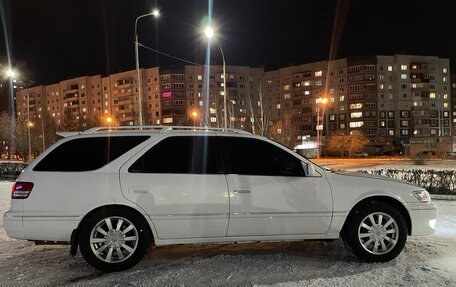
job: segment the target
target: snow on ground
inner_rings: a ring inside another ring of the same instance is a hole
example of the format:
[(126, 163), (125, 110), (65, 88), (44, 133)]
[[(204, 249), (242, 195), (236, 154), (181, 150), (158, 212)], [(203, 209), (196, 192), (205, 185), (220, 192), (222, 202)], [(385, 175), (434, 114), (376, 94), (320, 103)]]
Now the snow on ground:
[(424, 169), (447, 170), (456, 170), (456, 160), (432, 160), (425, 160), (423, 165), (416, 165), (413, 160), (409, 161), (399, 161), (378, 165), (374, 167), (370, 167), (370, 169)]
[[(346, 251), (341, 241), (327, 242), (308, 241), (304, 242), (278, 243), (229, 244), (217, 245), (177, 245), (151, 249), (143, 260), (136, 267), (123, 272), (104, 274), (88, 266), (80, 255), (69, 257), (69, 246), (35, 246), (32, 242), (11, 240), (5, 237), (2, 219), (0, 219), (0, 286), (271, 286), (280, 287), (315, 286), (456, 286), (456, 201), (438, 201), (440, 216), (437, 223), (438, 230), (434, 236), (428, 237), (409, 238), (404, 250), (398, 258), (388, 263), (363, 263)], [(2, 212), (8, 209), (11, 183), (0, 182), (0, 208)]]

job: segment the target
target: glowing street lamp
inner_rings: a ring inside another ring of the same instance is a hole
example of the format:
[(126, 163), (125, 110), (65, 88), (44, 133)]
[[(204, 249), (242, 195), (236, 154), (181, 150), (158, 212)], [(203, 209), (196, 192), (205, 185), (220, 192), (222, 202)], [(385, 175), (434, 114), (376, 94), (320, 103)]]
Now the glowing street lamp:
[[(223, 104), (224, 112), (224, 128), (227, 129), (227, 102), (226, 81), (226, 64), (223, 50), (220, 45), (216, 42), (215, 43), (215, 44), (219, 49), (221, 53), (222, 57), (223, 65), (223, 86), (224, 106)], [(204, 30), (204, 33), (208, 40), (209, 42), (215, 35), (214, 30), (211, 26), (207, 26)]]
[(10, 69), (6, 71), (6, 73), (7, 77), (11, 78), (15, 78), (16, 74), (14, 70)]
[(190, 115), (193, 121), (193, 125), (196, 127), (198, 120), (199, 115), (198, 111), (195, 110), (191, 112)]
[(109, 128), (112, 122), (112, 119), (109, 115), (106, 119), (107, 124), (108, 122), (108, 126)]
[(204, 32), (207, 38), (209, 39), (213, 38), (214, 34), (214, 30), (213, 29), (211, 26), (207, 26), (204, 30)]
[(152, 9), (154, 10), (150, 13), (142, 15), (136, 18), (135, 22), (134, 31), (135, 37), (134, 41), (135, 47), (135, 60), (136, 64), (137, 80), (138, 103), (138, 109), (139, 125), (142, 129), (143, 121), (142, 108), (141, 87), (140, 73), (139, 62), (139, 52), (138, 50), (139, 46), (137, 28), (139, 18), (140, 19), (148, 16), (152, 16), (157, 19), (160, 15), (160, 11), (157, 9)]

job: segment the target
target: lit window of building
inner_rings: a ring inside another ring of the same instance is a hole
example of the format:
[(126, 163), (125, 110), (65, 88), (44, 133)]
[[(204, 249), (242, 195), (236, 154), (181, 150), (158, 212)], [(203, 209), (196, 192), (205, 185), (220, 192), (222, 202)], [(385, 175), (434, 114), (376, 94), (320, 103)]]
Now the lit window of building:
[(344, 96), (340, 96), (339, 101), (342, 102), (344, 101), (345, 97)]
[(436, 95), (435, 92), (431, 92), (429, 96), (431, 98), (435, 98)]
[(403, 71), (407, 70), (407, 65), (401, 65), (401, 70)]
[(350, 122), (350, 128), (358, 128), (363, 126), (364, 125), (364, 121), (359, 121), (357, 122)]
[(353, 103), (355, 104), (350, 104), (350, 109), (360, 109), (364, 106), (363, 105), (362, 103)]
[(163, 124), (164, 123), (166, 124), (173, 123), (173, 118), (171, 117), (167, 117), (169, 118), (164, 118), (163, 120)]
[(402, 80), (408, 79), (407, 78), (407, 74), (401, 74), (401, 76), (400, 76)]
[(389, 70), (387, 71), (392, 71), (393, 69), (393, 67), (389, 65), (387, 69)]
[(276, 107), (278, 109), (282, 108), (281, 107), (281, 104), (277, 104)]
[(448, 103), (445, 103), (443, 104), (444, 108), (448, 108)]
[(286, 99), (290, 99), (291, 97), (291, 95), (289, 94), (284, 94), (284, 98)]
[(290, 85), (286, 85), (282, 88), (285, 90), (289, 90), (290, 89)]
[(350, 115), (351, 118), (359, 118), (363, 116), (363, 113), (361, 112), (352, 112)]
[(318, 71), (317, 71), (313, 74), (315, 74), (315, 77), (321, 77), (322, 75), (322, 71), (320, 70)]
[(446, 67), (442, 69), (442, 73), (446, 74), (448, 71), (448, 69)]

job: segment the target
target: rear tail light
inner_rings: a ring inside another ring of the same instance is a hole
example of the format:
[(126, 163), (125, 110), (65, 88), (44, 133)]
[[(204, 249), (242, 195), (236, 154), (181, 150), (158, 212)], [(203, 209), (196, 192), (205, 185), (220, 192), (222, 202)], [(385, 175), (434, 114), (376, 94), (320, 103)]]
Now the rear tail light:
[(30, 182), (15, 182), (12, 187), (12, 193), (11, 198), (16, 199), (27, 199), (30, 194), (33, 188), (34, 184)]

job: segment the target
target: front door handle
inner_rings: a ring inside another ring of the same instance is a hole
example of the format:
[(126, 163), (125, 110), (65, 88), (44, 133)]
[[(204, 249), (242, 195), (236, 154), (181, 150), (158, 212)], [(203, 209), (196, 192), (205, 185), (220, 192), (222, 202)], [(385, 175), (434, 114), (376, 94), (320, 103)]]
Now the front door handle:
[(250, 193), (250, 190), (248, 189), (237, 189), (233, 191), (235, 192), (233, 193)]
[(130, 192), (133, 193), (146, 193), (148, 192), (148, 188), (146, 187), (132, 187), (134, 188), (130, 188)]

